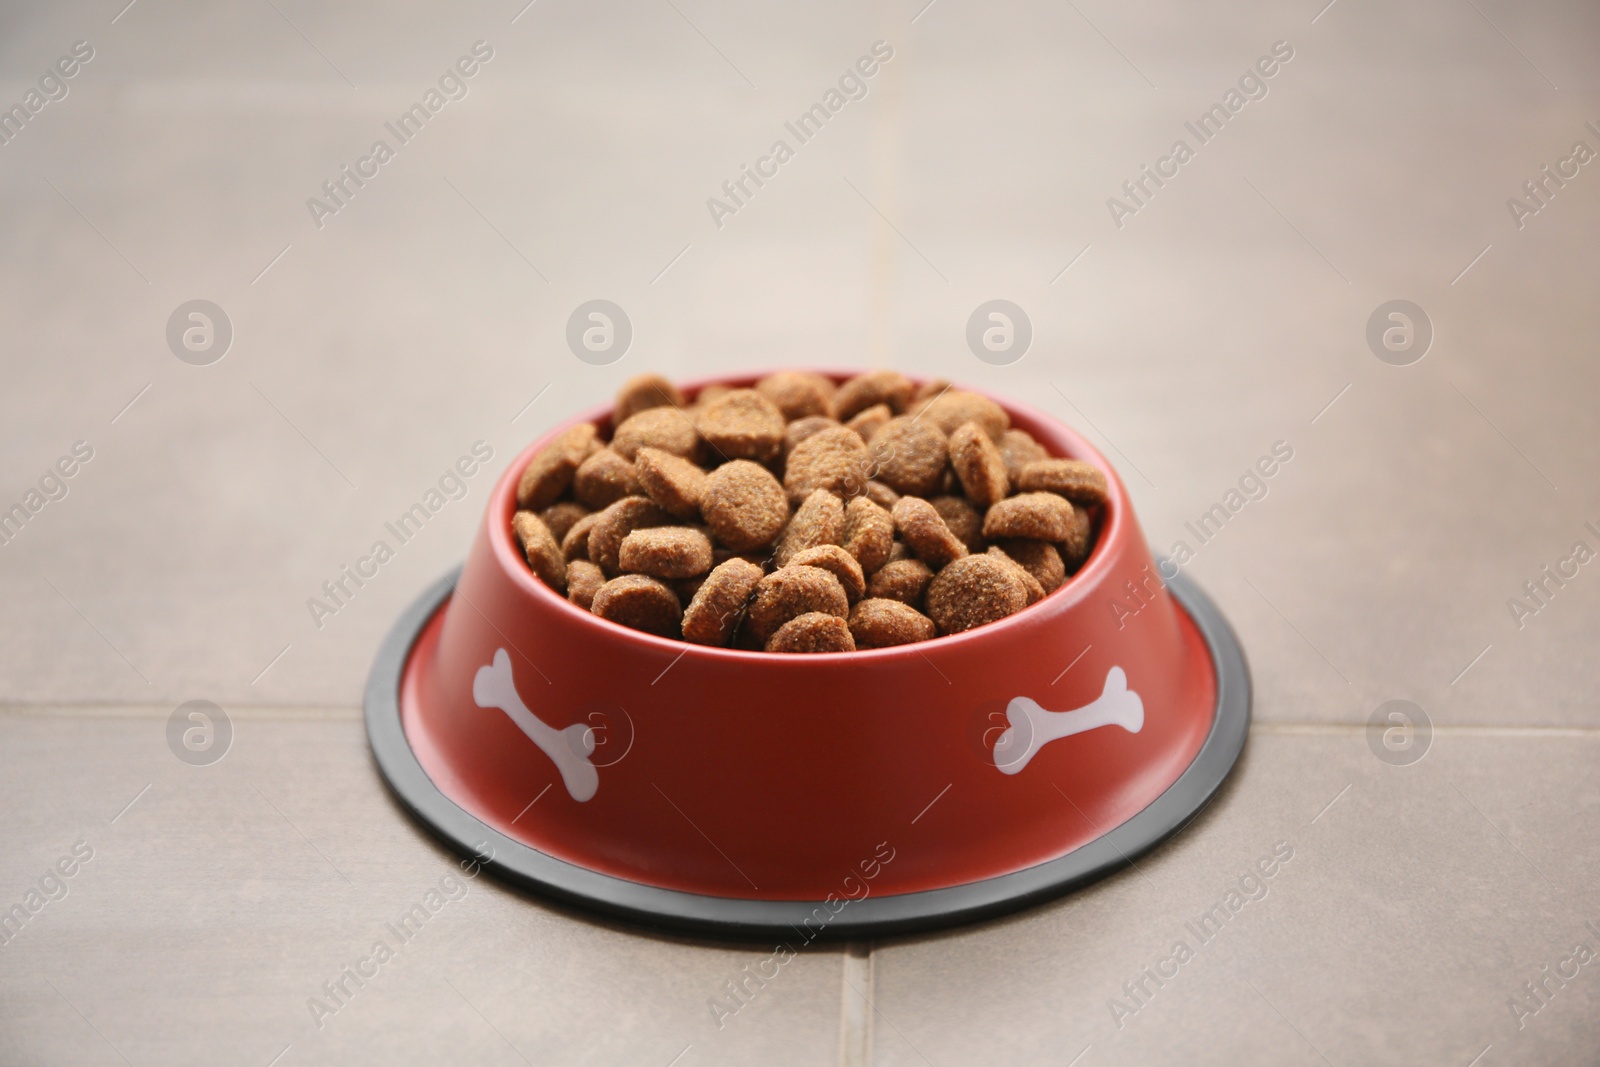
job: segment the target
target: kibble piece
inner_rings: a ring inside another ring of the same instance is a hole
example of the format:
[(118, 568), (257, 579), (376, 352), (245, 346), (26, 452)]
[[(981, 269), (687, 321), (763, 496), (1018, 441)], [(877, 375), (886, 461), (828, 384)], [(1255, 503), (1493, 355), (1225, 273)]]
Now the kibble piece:
[(995, 401), (976, 393), (952, 389), (926, 403), (916, 414), (922, 419), (930, 422), (948, 435), (968, 421), (976, 422), (992, 440), (999, 441), (1010, 424), (1009, 416)]
[(926, 497), (936, 494), (942, 485), (949, 455), (946, 435), (929, 423), (910, 417), (899, 417), (888, 422), (874, 437), (870, 450), (874, 460), (874, 478), (901, 494)]
[(567, 491), (579, 466), (589, 454), (597, 439), (595, 426), (584, 422), (564, 430), (532, 458), (519, 479), (516, 499), (520, 508), (538, 510), (548, 507)]
[(1062, 584), (1066, 577), (1066, 568), (1055, 545), (1039, 540), (1010, 539), (1001, 542), (997, 548), (1031, 574), (1047, 593), (1052, 592)]
[(982, 534), (983, 515), (965, 497), (952, 495), (931, 498), (929, 502), (938, 513), (952, 533), (966, 546), (969, 552), (980, 552), (988, 545)]
[(915, 390), (914, 384), (901, 373), (890, 370), (879, 370), (857, 376), (843, 383), (833, 397), (833, 415), (843, 421), (877, 404), (885, 404), (896, 414), (904, 412)]
[(1080, 506), (1072, 505), (1073, 513), (1067, 536), (1059, 540), (1059, 549), (1065, 566), (1075, 573), (1087, 558), (1092, 548), (1092, 524), (1088, 512)]
[(702, 407), (732, 391), (733, 387), (720, 384), (708, 384), (700, 389), (693, 400), (693, 406)]
[(650, 408), (661, 407), (681, 408), (684, 404), (684, 398), (675, 385), (660, 375), (648, 373), (630, 378), (616, 394), (612, 417), (614, 426), (619, 425), (633, 415)]
[(672, 519), (666, 512), (645, 497), (628, 497), (614, 503), (599, 513), (597, 520), (588, 533), (588, 554), (591, 561), (599, 565), (609, 576), (619, 572), (619, 553), (623, 540), (634, 530), (671, 524)]
[(785, 420), (792, 421), (811, 416), (825, 416), (829, 410), (829, 401), (833, 390), (832, 383), (818, 375), (801, 372), (784, 371), (770, 375), (757, 382), (755, 388), (778, 408)]
[(1005, 431), (998, 444), (1008, 475), (1013, 485), (1017, 484), (1022, 469), (1027, 463), (1050, 458), (1047, 450), (1025, 431), (1014, 428)]
[(800, 442), (820, 431), (842, 425), (839, 421), (826, 416), (817, 415), (803, 417), (790, 422), (786, 428), (782, 453), (787, 457)]
[(950, 530), (938, 513), (928, 501), (917, 497), (905, 496), (895, 506), (891, 515), (900, 537), (917, 557), (934, 569), (938, 569), (968, 554), (967, 548)]
[(666, 580), (666, 583), (678, 597), (681, 604), (686, 608), (690, 604), (700, 588), (709, 576), (707, 572), (688, 578)]
[(594, 594), (607, 582), (603, 572), (597, 565), (583, 559), (569, 562), (567, 569), (567, 594), (572, 603), (586, 610), (591, 610)]
[(825, 570), (833, 574), (844, 590), (848, 601), (853, 604), (863, 596), (866, 586), (866, 580), (861, 566), (853, 556), (840, 546), (832, 544), (825, 544), (804, 550), (796, 554), (791, 561), (794, 566), (810, 566)]
[(855, 651), (856, 647), (851, 631), (845, 619), (827, 613), (813, 612), (795, 617), (774, 632), (765, 644), (765, 651), (775, 653), (826, 653)]
[(988, 538), (1021, 538), (1057, 542), (1067, 541), (1079, 524), (1071, 503), (1062, 497), (1049, 492), (1032, 492), (1017, 495), (1001, 501), (989, 508), (985, 516), (983, 532)]
[(618, 565), (623, 572), (639, 573), (663, 579), (683, 579), (707, 573), (713, 567), (711, 540), (701, 531), (686, 527), (661, 526), (634, 530), (626, 535), (619, 548)]
[(675, 407), (656, 407), (634, 414), (616, 427), (610, 448), (631, 462), (640, 448), (653, 447), (686, 458), (692, 457), (699, 442), (699, 436), (689, 415)]
[(634, 467), (639, 485), (654, 502), (676, 517), (686, 519), (698, 518), (707, 478), (706, 472), (686, 459), (655, 448), (641, 448), (635, 456)]
[(978, 506), (986, 508), (1005, 498), (1011, 490), (1002, 455), (994, 442), (975, 422), (966, 422), (950, 435), (950, 462), (968, 499)]
[(777, 544), (775, 552), (775, 562), (778, 567), (786, 566), (796, 554), (821, 545), (838, 545), (842, 540), (846, 506), (832, 493), (820, 488), (808, 496), (794, 513)]
[(894, 523), (889, 511), (864, 496), (852, 499), (845, 508), (841, 544), (855, 559), (864, 573), (871, 574), (887, 563), (894, 543)]
[(863, 600), (854, 606), (849, 619), (849, 628), (857, 648), (877, 648), (897, 646), (931, 639), (938, 634), (934, 622), (909, 605), (894, 599), (875, 598)]
[(579, 520), (590, 513), (590, 509), (572, 501), (560, 501), (541, 511), (540, 516), (558, 541), (563, 541), (570, 530)]
[(1026, 569), (999, 548), (991, 546), (988, 551), (988, 555), (1002, 561), (1014, 569), (1017, 575), (1024, 585), (1026, 592), (1026, 604), (1030, 606), (1047, 596), (1046, 591), (1040, 582)]
[(868, 582), (867, 593), (870, 598), (894, 600), (915, 608), (921, 608), (927, 587), (933, 576), (933, 571), (922, 561), (914, 559), (904, 559), (889, 562), (871, 576)]
[(564, 556), (569, 563), (579, 559), (589, 560), (589, 536), (600, 517), (600, 513), (591, 513), (581, 518), (569, 528), (561, 543)]
[(926, 593), (927, 613), (936, 625), (940, 634), (958, 633), (998, 620), (1023, 609), (1027, 604), (1027, 590), (1015, 564), (989, 555), (971, 555), (953, 562), (933, 576)]
[(847, 421), (846, 425), (853, 430), (865, 441), (870, 442), (878, 431), (894, 417), (889, 407), (885, 404), (878, 404), (864, 410)]
[(717, 455), (726, 459), (768, 460), (778, 455), (785, 433), (785, 419), (772, 401), (753, 389), (733, 390), (702, 406), (695, 420), (695, 426), (700, 435)]
[(1108, 486), (1105, 474), (1092, 464), (1083, 461), (1064, 459), (1044, 459), (1025, 464), (1018, 481), (1018, 489), (1025, 492), (1040, 491), (1054, 492), (1078, 504), (1087, 505), (1104, 504), (1107, 498)]
[(718, 564), (695, 593), (681, 621), (684, 640), (699, 644), (726, 647), (729, 643), (758, 582), (765, 576), (760, 565), (735, 557)]
[(785, 470), (784, 487), (793, 501), (799, 503), (818, 489), (826, 489), (845, 499), (858, 495), (867, 481), (870, 461), (867, 446), (853, 430), (840, 426), (821, 430), (798, 443), (789, 454)]
[(948, 379), (934, 378), (917, 387), (913, 397), (912, 406), (928, 401), (942, 394), (951, 389), (952, 384)]
[(776, 538), (790, 518), (788, 504), (783, 488), (768, 470), (749, 460), (735, 460), (719, 467), (708, 475), (701, 503), (701, 514), (722, 546), (741, 552), (766, 546)]
[(602, 448), (591, 455), (582, 463), (575, 474), (572, 489), (575, 498), (590, 509), (601, 510), (624, 497), (640, 495), (641, 488), (632, 463), (611, 449)]
[(758, 583), (748, 611), (747, 625), (755, 636), (764, 641), (791, 619), (806, 613), (821, 612), (845, 619), (848, 614), (848, 599), (838, 579), (828, 571), (808, 566), (788, 566), (765, 576)]
[(624, 626), (665, 637), (678, 637), (682, 610), (677, 595), (663, 583), (646, 575), (624, 575), (609, 581), (594, 593), (591, 608), (595, 615)]
[(914, 554), (901, 540), (895, 540), (892, 544), (888, 561), (889, 563), (905, 560), (912, 560), (916, 559)]
[(559, 591), (565, 590), (567, 581), (567, 565), (559, 544), (549, 528), (539, 516), (531, 511), (523, 510), (514, 513), (512, 525), (513, 531), (531, 569), (546, 584)]
[(891, 510), (900, 497), (898, 493), (880, 481), (868, 480), (864, 490), (864, 496), (885, 510)]

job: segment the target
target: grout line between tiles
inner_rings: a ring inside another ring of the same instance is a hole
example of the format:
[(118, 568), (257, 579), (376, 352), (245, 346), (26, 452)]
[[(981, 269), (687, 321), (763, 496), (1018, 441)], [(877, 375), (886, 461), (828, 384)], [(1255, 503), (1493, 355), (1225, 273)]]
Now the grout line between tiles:
[(870, 1067), (872, 1059), (872, 1031), (874, 966), (872, 943), (852, 942), (847, 945), (842, 964), (840, 1042), (839, 1067)]
[[(165, 718), (172, 713), (172, 705), (95, 703), (0, 703), (0, 718), (124, 719)], [(359, 706), (223, 703), (230, 716), (261, 720), (302, 721), (359, 721), (364, 715)], [(1435, 725), (1431, 732), (1440, 736), (1522, 737), (1537, 738), (1600, 737), (1600, 726), (1577, 726), (1498, 724)], [(1369, 728), (1366, 722), (1329, 722), (1257, 721), (1251, 723), (1249, 733), (1254, 735), (1297, 736), (1360, 736)]]

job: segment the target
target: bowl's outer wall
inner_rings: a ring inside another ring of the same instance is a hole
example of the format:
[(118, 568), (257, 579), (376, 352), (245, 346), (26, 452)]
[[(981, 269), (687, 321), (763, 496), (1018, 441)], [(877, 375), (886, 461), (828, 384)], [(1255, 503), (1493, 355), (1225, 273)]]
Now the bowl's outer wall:
[[(820, 656), (783, 656), (716, 650), (651, 637), (599, 620), (543, 585), (530, 573), (509, 533), (517, 474), (548, 435), (512, 462), (493, 492), (455, 593), (420, 635), (406, 669), (400, 701), (407, 738), (430, 779), (457, 804), (506, 835), (573, 864), (637, 882), (714, 896), (811, 900), (855, 895), (867, 879), (873, 895), (942, 888), (1006, 874), (1064, 855), (1134, 815), (1167, 789), (1193, 760), (1213, 722), (1216, 688), (1210, 657), (1197, 631), (1164, 589), (1115, 470), (1085, 440), (1052, 420), (1006, 402), (1013, 420), (1055, 454), (1089, 460), (1107, 472), (1112, 487), (1094, 554), (1079, 573), (1036, 606), (973, 632), (902, 648)], [(1015, 775), (997, 769), (992, 752), (1012, 698), (1026, 697), (1055, 712), (1094, 702), (1116, 665), (1145, 706), (1140, 732), (1105, 726), (1048, 743)], [(521, 701), (549, 727), (592, 726), (599, 786), (591, 800), (574, 800), (549, 757), (501, 711), (476, 705), (473, 678), (502, 648), (509, 656)]]

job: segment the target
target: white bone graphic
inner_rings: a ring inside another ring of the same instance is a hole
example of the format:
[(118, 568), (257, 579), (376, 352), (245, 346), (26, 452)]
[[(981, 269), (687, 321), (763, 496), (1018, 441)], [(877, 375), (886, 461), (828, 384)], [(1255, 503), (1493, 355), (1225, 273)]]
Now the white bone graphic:
[(496, 649), (492, 664), (480, 667), (474, 676), (473, 697), (479, 707), (500, 709), (556, 764), (568, 792), (575, 801), (584, 802), (592, 798), (598, 789), (598, 771), (588, 760), (595, 747), (594, 731), (582, 722), (557, 731), (528, 711), (517, 691), (512, 666), (506, 649)]
[(1143, 703), (1137, 692), (1128, 689), (1126, 675), (1121, 667), (1113, 665), (1108, 672), (1102, 693), (1095, 701), (1082, 708), (1061, 712), (1050, 712), (1031, 699), (1020, 696), (1011, 700), (1006, 709), (1009, 725), (996, 742), (993, 753), (996, 766), (1002, 773), (1013, 774), (1020, 772), (1040, 749), (1051, 741), (1108, 725), (1116, 725), (1137, 734), (1145, 723)]

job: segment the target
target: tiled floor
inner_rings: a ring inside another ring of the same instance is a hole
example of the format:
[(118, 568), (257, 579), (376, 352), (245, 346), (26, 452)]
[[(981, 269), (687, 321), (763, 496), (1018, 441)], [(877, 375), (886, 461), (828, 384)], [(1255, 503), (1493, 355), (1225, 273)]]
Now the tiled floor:
[[(1585, 164), (1519, 227), (1506, 202), (1582, 142), (1600, 150), (1600, 10), (1577, 2), (1528, 8), (1493, 0), (1216, 5), (884, 3), (778, 8), (692, 2), (198, 5), (115, 2), (0, 10), (0, 105), (10, 107), (80, 40), (95, 54), (0, 152), (1, 511), (19, 501), (80, 440), (94, 455), (0, 553), (0, 906), (18, 902), (80, 840), (94, 855), (0, 953), (0, 1063), (1040, 1063), (1584, 1063), (1600, 1054), (1600, 972), (1549, 980), (1581, 942), (1600, 950), (1598, 574), (1587, 564), (1519, 626), (1507, 602), (1600, 527), (1600, 364), (1594, 357), (1600, 180)], [(948, 375), (1039, 406), (1085, 430), (1119, 464), (1152, 545), (1198, 549), (1189, 567), (1239, 630), (1255, 674), (1257, 723), (1237, 775), (1199, 822), (1130, 871), (1026, 915), (946, 934), (805, 952), (720, 1029), (706, 1003), (767, 949), (648, 937), (470, 879), (424, 931), (319, 1028), (307, 1005), (399, 913), (458, 868), (389, 801), (367, 757), (358, 706), (373, 651), (398, 609), (462, 556), (492, 475), (534, 434), (644, 368), (685, 376), (784, 363), (884, 364)], [(345, 608), (318, 629), (304, 603), (479, 439), (497, 459)], [(855, 101), (719, 229), (705, 203), (880, 38), (895, 54)], [(318, 229), (305, 203), (481, 39), (494, 55), (417, 137)], [(1281, 40), (1294, 54), (1230, 123), (1118, 228), (1106, 204)], [(1187, 928), (1281, 842), (1294, 852), (1265, 890), (1159, 986), (1153, 979)], [(619, 302), (636, 328), (627, 358), (607, 368), (578, 362), (562, 341), (571, 308), (596, 296)], [(967, 314), (993, 296), (1023, 305), (1036, 333), (1025, 359), (993, 368), (965, 348)], [(1373, 757), (1365, 726), (1375, 707), (1397, 697), (1421, 704), (1437, 727), (1426, 759), (1396, 767)], [(166, 747), (167, 715), (190, 698), (217, 701), (235, 727), (226, 760), (188, 767)], [(1367, 348), (1368, 316), (1396, 297), (1424, 307), (1435, 337), (1421, 362), (1392, 367)], [(167, 349), (168, 316), (197, 297), (224, 308), (235, 336), (219, 363), (191, 367)], [(1267, 489), (1202, 546), (1185, 530), (1279, 440), (1295, 453)], [(1509, 1003), (1543, 980), (1546, 1002), (1519, 1018)]]

